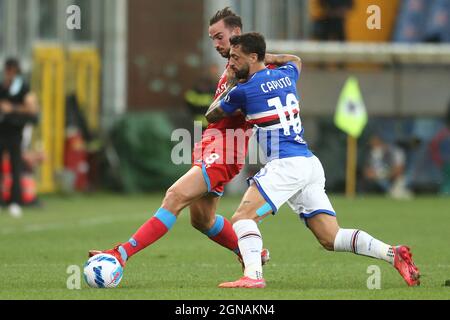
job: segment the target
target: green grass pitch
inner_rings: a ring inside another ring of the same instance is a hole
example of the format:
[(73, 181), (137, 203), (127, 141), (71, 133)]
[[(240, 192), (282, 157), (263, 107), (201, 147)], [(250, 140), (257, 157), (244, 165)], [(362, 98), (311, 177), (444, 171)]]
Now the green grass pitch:
[[(388, 243), (411, 245), (416, 263), (422, 272), (421, 287), (409, 288), (393, 267), (382, 261), (347, 253), (328, 252), (321, 247), (310, 232), (286, 206), (275, 216), (269, 217), (260, 225), (265, 247), (270, 249), (272, 260), (264, 269), (267, 286), (264, 290), (218, 289), (217, 284), (224, 281), (234, 280), (241, 276), (241, 268), (232, 253), (214, 243), (191, 227), (187, 211), (183, 212), (171, 232), (152, 246), (133, 257), (126, 266), (123, 279), (117, 289), (91, 289), (81, 280), (81, 290), (67, 290), (68, 270), (69, 265), (83, 266), (89, 248), (103, 249), (128, 239), (140, 225), (154, 213), (161, 201), (162, 194), (131, 196), (100, 194), (99, 195), (66, 197), (50, 196), (44, 197), (45, 208), (25, 211), (24, 219), (14, 220), (3, 211), (0, 215), (0, 299), (219, 299), (397, 299), (450, 299), (450, 287), (443, 286), (445, 280), (450, 279), (450, 198), (421, 197), (411, 201), (397, 201), (384, 198), (372, 197), (350, 200), (337, 196), (331, 196), (341, 227), (359, 228)], [(381, 270), (381, 290), (367, 289), (368, 270), (369, 265), (377, 265)], [(229, 218), (239, 202), (239, 197), (223, 197), (219, 212)]]

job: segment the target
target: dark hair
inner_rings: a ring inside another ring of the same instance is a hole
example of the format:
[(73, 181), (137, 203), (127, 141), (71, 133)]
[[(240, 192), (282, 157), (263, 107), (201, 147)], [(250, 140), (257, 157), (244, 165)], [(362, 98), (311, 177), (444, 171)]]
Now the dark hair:
[(229, 7), (225, 7), (225, 8), (220, 10), (216, 12), (214, 16), (210, 19), (209, 24), (210, 26), (222, 20), (223, 20), (225, 25), (227, 28), (231, 28), (238, 27), (242, 29), (242, 24), (241, 17), (235, 14)]
[(230, 45), (235, 46), (241, 45), (241, 50), (246, 54), (255, 53), (258, 55), (258, 61), (264, 61), (266, 50), (266, 45), (265, 40), (262, 34), (255, 32), (251, 32), (249, 33), (245, 33), (241, 35), (235, 35), (230, 38)]
[(17, 73), (21, 73), (21, 70), (19, 61), (15, 58), (9, 57), (11, 58), (6, 59), (5, 63), (4, 64), (4, 69), (6, 70), (15, 69)]

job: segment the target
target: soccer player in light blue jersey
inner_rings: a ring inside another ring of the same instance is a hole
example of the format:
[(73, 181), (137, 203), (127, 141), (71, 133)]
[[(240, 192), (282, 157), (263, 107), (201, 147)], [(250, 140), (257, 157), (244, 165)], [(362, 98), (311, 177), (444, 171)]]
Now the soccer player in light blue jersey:
[(240, 81), (236, 86), (230, 87), (212, 103), (206, 114), (208, 121), (215, 122), (234, 113), (238, 110), (245, 114), (247, 121), (254, 125), (258, 142), (264, 151), (268, 162), (257, 174), (249, 179), (249, 187), (231, 221), (238, 238), (238, 243), (245, 265), (244, 276), (236, 281), (219, 284), (223, 288), (262, 288), (266, 286), (262, 271), (261, 261), (262, 239), (257, 223), (270, 214), (275, 214), (286, 201), (294, 212), (299, 215), (325, 249), (332, 251), (343, 251), (385, 260), (395, 267), (410, 287), (419, 284), (420, 274), (412, 259), (412, 255), (409, 248), (403, 245), (393, 246), (382, 242), (361, 230), (339, 228), (335, 212), (325, 192), (325, 178), (323, 168), (319, 160), (309, 149), (303, 137), (304, 132), (301, 121), (299, 104), (296, 86), (301, 68), (301, 59), (295, 56), (288, 56), (287, 63), (276, 69), (270, 70), (265, 67), (264, 62), (278, 64), (276, 54), (271, 57), (266, 55), (264, 37), (257, 33), (248, 33), (230, 38), (231, 49), (229, 65)]

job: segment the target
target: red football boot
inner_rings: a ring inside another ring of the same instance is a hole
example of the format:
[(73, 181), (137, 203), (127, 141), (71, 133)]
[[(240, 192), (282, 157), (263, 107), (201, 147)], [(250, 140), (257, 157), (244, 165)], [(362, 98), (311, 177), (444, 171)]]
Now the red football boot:
[(264, 279), (253, 279), (244, 276), (238, 280), (233, 282), (226, 282), (219, 284), (220, 289), (221, 288), (263, 288), (267, 285)]
[(105, 250), (89, 250), (88, 256), (91, 257), (95, 256), (96, 255), (104, 253), (105, 254), (109, 254), (115, 257), (120, 263), (122, 267), (124, 267), (126, 262), (122, 259), (122, 255), (120, 253), (118, 249), (120, 245), (116, 245), (113, 249)]
[(419, 270), (415, 265), (412, 259), (412, 255), (409, 247), (405, 246), (397, 246), (393, 247), (394, 251), (394, 266), (409, 286), (416, 286), (420, 285), (420, 274)]

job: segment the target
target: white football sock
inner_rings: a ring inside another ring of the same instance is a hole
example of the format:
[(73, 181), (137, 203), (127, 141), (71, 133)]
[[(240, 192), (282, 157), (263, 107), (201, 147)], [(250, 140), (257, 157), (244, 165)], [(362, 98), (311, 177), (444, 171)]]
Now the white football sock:
[(394, 263), (394, 252), (391, 246), (380, 241), (374, 238), (370, 235), (363, 231), (354, 229), (340, 229), (337, 234), (334, 243), (334, 250), (338, 252), (352, 252), (359, 255), (363, 255), (372, 257), (384, 260), (392, 264)]
[(238, 240), (239, 249), (243, 259), (245, 267), (244, 276), (254, 279), (262, 279), (262, 270), (261, 253), (263, 244), (261, 234), (257, 226), (256, 222), (250, 219), (244, 219), (240, 220), (233, 224), (233, 228), (237, 236)]

